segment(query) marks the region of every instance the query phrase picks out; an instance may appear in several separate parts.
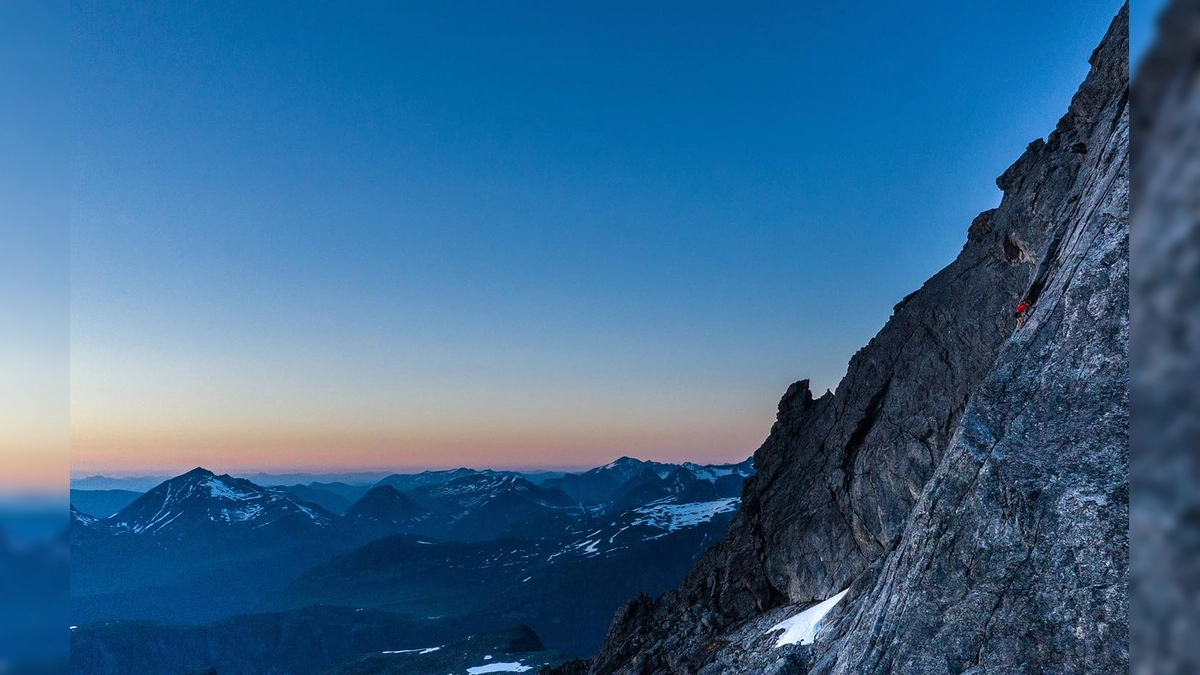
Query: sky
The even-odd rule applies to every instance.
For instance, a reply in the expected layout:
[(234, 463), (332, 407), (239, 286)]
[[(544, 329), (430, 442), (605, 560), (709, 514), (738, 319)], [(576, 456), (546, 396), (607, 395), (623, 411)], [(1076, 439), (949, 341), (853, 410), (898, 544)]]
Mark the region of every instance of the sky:
[(667, 461), (736, 462), (752, 453), (768, 433), (779, 397), (790, 382), (809, 377), (817, 393), (836, 388), (851, 355), (882, 327), (897, 301), (954, 258), (974, 215), (1000, 201), (994, 180), (1032, 140), (1049, 133), (1087, 71), (1087, 59), (1120, 5), (1118, 1), (877, 3), (750, 2), (162, 3), (143, 8), (82, 2), (70, 9), (70, 458), (72, 475), (169, 473), (201, 465), (217, 471), (586, 467), (627, 455)]

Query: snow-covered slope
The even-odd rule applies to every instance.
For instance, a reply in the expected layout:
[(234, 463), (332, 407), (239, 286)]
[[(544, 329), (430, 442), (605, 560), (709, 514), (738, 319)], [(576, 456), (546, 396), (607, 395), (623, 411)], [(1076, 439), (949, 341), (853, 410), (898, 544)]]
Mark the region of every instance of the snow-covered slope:
[(725, 498), (703, 502), (680, 502), (673, 498), (666, 498), (607, 517), (596, 517), (583, 520), (569, 530), (562, 546), (548, 557), (549, 561), (566, 564), (575, 559), (609, 556), (638, 547), (641, 543), (665, 538), (674, 533), (695, 528), (703, 528), (717, 538), (740, 506), (739, 498)]

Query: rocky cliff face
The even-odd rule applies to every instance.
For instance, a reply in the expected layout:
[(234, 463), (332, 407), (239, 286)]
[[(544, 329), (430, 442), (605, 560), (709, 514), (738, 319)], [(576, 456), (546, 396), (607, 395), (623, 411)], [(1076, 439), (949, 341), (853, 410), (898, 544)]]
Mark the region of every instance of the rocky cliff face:
[[(1092, 70), (1052, 135), (1036, 142), (996, 181), (1005, 194), (1000, 206), (975, 218), (958, 258), (898, 305), (886, 326), (852, 360), (837, 393), (814, 398), (805, 380), (792, 385), (780, 403), (777, 421), (754, 459), (758, 473), (744, 485), (743, 507), (724, 541), (701, 558), (682, 586), (656, 600), (637, 598), (618, 612), (603, 650), (587, 663), (568, 664), (561, 672), (622, 673), (823, 672), (1109, 672), (1126, 664), (1128, 239), (1128, 10), (1123, 8), (1091, 60)], [(814, 647), (777, 646), (771, 625), (848, 587), (850, 591), (826, 621)], [(1024, 297), (1034, 306), (1028, 324), (1015, 332), (1012, 309)]]
[(951, 447), (914, 508), (899, 547), (888, 555), (876, 580), (862, 585), (839, 619), (831, 617), (815, 673), (954, 672), (1122, 672), (1128, 668), (1128, 284), (1129, 206), (1128, 111), (1122, 89), (1109, 88), (1103, 77), (1107, 70), (1124, 80), (1128, 44), (1122, 34), (1096, 52), (1094, 72), (1076, 102), (1095, 102), (1082, 129), (1060, 128), (1070, 141), (1087, 144), (1089, 158), (1058, 211), (1052, 245), (1041, 253), (1046, 280), (1030, 322), (1005, 343), (991, 371), (969, 402)]

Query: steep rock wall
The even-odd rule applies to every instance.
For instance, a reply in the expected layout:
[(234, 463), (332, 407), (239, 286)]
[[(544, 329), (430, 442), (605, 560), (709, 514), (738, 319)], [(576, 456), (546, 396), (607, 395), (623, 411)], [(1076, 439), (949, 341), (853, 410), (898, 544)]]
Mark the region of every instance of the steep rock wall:
[[(1128, 578), (1129, 124), (1127, 96), (1104, 100), (1086, 137), (1090, 158), (1062, 208), (1051, 246), (1042, 253), (1041, 295), (1027, 325), (1004, 345), (991, 372), (969, 403), (951, 447), (914, 508), (899, 547), (888, 555), (876, 579), (831, 616), (819, 647), (820, 660), (813, 673), (1121, 673), (1128, 668)], [(1093, 77), (1127, 81), (1127, 41), (1123, 25), (1114, 24), (1114, 31), (1093, 57)]]
[[(1072, 506), (1083, 508), (1075, 556), (1096, 536), (1093, 505), (1083, 495), (1103, 495), (1117, 509), (1121, 495), (1106, 492), (1124, 472), (1118, 461), (1096, 491), (1078, 490), (1079, 504), (1032, 498), (1037, 471), (987, 473), (991, 483), (950, 484), (974, 465), (997, 466), (992, 442), (1007, 457), (1019, 457), (1023, 433), (1050, 454), (1066, 439), (1055, 436), (1099, 421), (1100, 408), (1075, 405), (1066, 393), (1112, 373), (1088, 370), (1054, 388), (1052, 382), (1022, 385), (1033, 401), (1048, 395), (1042, 417), (1020, 416), (1022, 427), (1003, 436), (1014, 399), (997, 399), (990, 409), (979, 395), (964, 418), (972, 393), (1006, 388), (1005, 373), (1052, 378), (1082, 358), (1117, 359), (1121, 335), (1105, 335), (1103, 350), (1089, 342), (1099, 324), (1129, 311), (1120, 278), (1109, 278), (1107, 287), (1074, 285), (1082, 264), (1120, 266), (1127, 260), (1127, 248), (1108, 246), (1122, 237), (1120, 197), (1128, 181), (1120, 169), (1127, 153), (1127, 10), (1122, 10), (1092, 58), (1092, 70), (1053, 133), (1034, 143), (996, 182), (1005, 194), (999, 207), (979, 215), (969, 227), (966, 244), (956, 260), (899, 304), (881, 332), (854, 356), (837, 393), (814, 398), (804, 380), (793, 385), (781, 400), (776, 424), (754, 458), (758, 474), (745, 484), (742, 509), (723, 543), (706, 553), (680, 588), (656, 600), (640, 596), (618, 611), (603, 650), (592, 659), (562, 668), (563, 673), (665, 673), (732, 672), (749, 667), (728, 652), (746, 650), (748, 643), (729, 638), (765, 612), (784, 605), (802, 606), (829, 597), (860, 579), (829, 624), (831, 640), (820, 646), (821, 669), (839, 672), (885, 672), (897, 661), (886, 656), (863, 662), (839, 659), (837, 644), (887, 654), (886, 644), (873, 642), (870, 618), (897, 616), (888, 639), (932, 639), (938, 630), (908, 630), (887, 583), (961, 583), (961, 577), (916, 577), (898, 560), (932, 562), (928, 556), (953, 556), (974, 574), (978, 548), (1000, 547), (1015, 561), (1027, 552), (1028, 565), (1088, 565), (1073, 558), (1054, 558), (1029, 528), (1047, 524), (1051, 508), (1060, 522)], [(1050, 605), (1016, 607), (1013, 588), (989, 587), (972, 596), (992, 619), (980, 632), (988, 641), (1008, 638), (994, 623), (1027, 612), (1046, 618)], [(976, 511), (949, 509), (950, 501), (927, 494), (931, 477), (940, 496), (993, 486), (1002, 508), (981, 497)], [(1036, 300), (1032, 322), (1014, 338), (1012, 307), (1027, 294)], [(951, 522), (960, 549), (939, 540)], [(1071, 345), (1047, 341), (1063, 332), (1076, 331)], [(1084, 463), (1090, 446), (1083, 440), (1072, 452)], [(771, 666), (793, 670), (803, 661), (789, 658)], [(1117, 457), (1122, 439), (1116, 438), (1104, 457)], [(1027, 518), (1017, 525), (1002, 519), (1019, 512)], [(1092, 469), (1063, 473), (1072, 482)], [(934, 534), (919, 534), (926, 517)], [(1122, 403), (1107, 400), (1114, 416)], [(932, 595), (925, 607), (943, 607)], [(1090, 616), (1114, 609), (1104, 604)], [(1033, 511), (1019, 505), (1033, 499)], [(1091, 633), (1078, 639), (1092, 645)]]

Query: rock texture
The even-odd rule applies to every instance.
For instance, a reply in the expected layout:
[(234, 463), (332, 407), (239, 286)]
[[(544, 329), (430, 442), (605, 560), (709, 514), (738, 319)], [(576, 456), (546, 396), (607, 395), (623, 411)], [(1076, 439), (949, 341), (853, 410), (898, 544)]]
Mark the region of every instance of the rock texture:
[(876, 581), (850, 604), (841, 621), (832, 618), (815, 673), (1081, 673), (1122, 672), (1128, 669), (1128, 505), (1129, 183), (1127, 83), (1127, 43), (1122, 23), (1093, 57), (1094, 72), (1076, 97), (1076, 106), (1089, 112), (1081, 124), (1059, 125), (1059, 144), (1084, 143), (1089, 150), (1085, 166), (1056, 213), (1052, 245), (1040, 253), (1046, 281), (1028, 324), (1005, 344), (991, 373), (971, 399), (949, 451), (914, 508), (899, 547), (887, 557)]
[[(641, 596), (618, 611), (603, 650), (588, 662), (569, 664), (560, 673), (640, 673), (805, 672), (814, 662), (817, 672), (1108, 672), (1125, 661), (1127, 525), (1128, 137), (1127, 9), (1122, 10), (1092, 58), (1092, 70), (1052, 135), (1036, 142), (998, 179), (1003, 203), (975, 218), (958, 258), (899, 304), (881, 332), (853, 358), (837, 393), (814, 398), (805, 380), (794, 384), (782, 398), (775, 426), (754, 459), (757, 474), (745, 483), (742, 509), (724, 541), (702, 557), (681, 587), (655, 600)], [(755, 639), (772, 626), (776, 608), (800, 609), (851, 586), (852, 590), (828, 619), (815, 647), (775, 649), (771, 639)], [(1026, 328), (1014, 332), (1012, 308), (1024, 297), (1034, 306)]]

